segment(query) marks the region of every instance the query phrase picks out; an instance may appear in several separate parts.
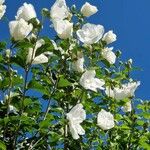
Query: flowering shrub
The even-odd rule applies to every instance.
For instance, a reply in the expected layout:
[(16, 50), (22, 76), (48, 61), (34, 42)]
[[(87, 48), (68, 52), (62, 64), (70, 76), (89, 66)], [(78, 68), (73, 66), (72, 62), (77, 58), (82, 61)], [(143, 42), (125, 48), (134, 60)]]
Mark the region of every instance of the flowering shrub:
[[(146, 149), (150, 149), (149, 120), (149, 112), (150, 106), (148, 101), (143, 101), (135, 98), (135, 92), (141, 82), (131, 79), (130, 72), (136, 69), (133, 65), (131, 58), (125, 62), (121, 61), (121, 52), (115, 50), (108, 45), (118, 40), (116, 35), (112, 30), (105, 32), (104, 26), (88, 23), (88, 18), (98, 12), (97, 7), (86, 2), (79, 11), (74, 4), (71, 8), (67, 7), (65, 0), (57, 0), (50, 10), (43, 8), (41, 12), (42, 18), (41, 22), (37, 17), (36, 12), (32, 4), (24, 3), (18, 10), (15, 20), (9, 22), (10, 36), (10, 45), (4, 41), (0, 41), (0, 95), (2, 99), (0, 102), (0, 149), (4, 150), (8, 149), (15, 150), (54, 149), (77, 150), (119, 150), (123, 149), (127, 150)], [(56, 31), (56, 35), (53, 40), (46, 36), (41, 35), (41, 31), (44, 27), (44, 19), (49, 19), (52, 23), (51, 27)], [(0, 0), (0, 20), (4, 14), (6, 7), (4, 4), (4, 0)]]

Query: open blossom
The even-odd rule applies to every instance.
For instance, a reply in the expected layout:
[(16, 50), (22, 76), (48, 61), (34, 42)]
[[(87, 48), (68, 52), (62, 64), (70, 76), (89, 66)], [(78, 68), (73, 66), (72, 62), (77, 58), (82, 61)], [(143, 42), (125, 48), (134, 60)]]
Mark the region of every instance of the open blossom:
[(0, 20), (2, 18), (6, 11), (6, 5), (4, 5), (2, 4), (6, 1), (4, 0), (0, 0)]
[(124, 84), (119, 88), (120, 87), (116, 87), (112, 90), (111, 88), (107, 87), (105, 91), (106, 95), (109, 95), (107, 96), (117, 99), (115, 100), (120, 100), (126, 98), (133, 97), (135, 92), (135, 91), (140, 84), (139, 80), (138, 82), (130, 82), (126, 84)]
[(71, 23), (67, 20), (56, 20), (52, 23), (54, 24), (54, 28), (57, 33), (59, 37), (59, 38), (64, 39), (70, 38), (72, 36), (73, 30), (73, 23)]
[(114, 127), (115, 126), (114, 117), (111, 113), (106, 111), (102, 109), (98, 114), (97, 120), (97, 124), (100, 128), (104, 130), (108, 130)]
[(24, 19), (22, 19), (18, 20), (9, 22), (9, 27), (11, 36), (17, 41), (18, 40), (22, 40), (27, 36), (28, 36), (30, 32), (31, 32), (33, 28), (32, 24), (28, 24)]
[(80, 84), (86, 89), (87, 89), (97, 92), (97, 89), (99, 89), (103, 90), (105, 88), (101, 87), (105, 84), (105, 81), (102, 79), (95, 78), (96, 74), (95, 70), (88, 70), (84, 73), (83, 74), (80, 79)]
[(66, 4), (66, 1), (64, 0), (56, 0), (56, 1), (52, 7), (51, 8), (50, 13), (52, 20), (59, 19), (57, 20), (62, 20), (68, 17), (70, 14), (69, 10)]
[(77, 55), (77, 59), (76, 57), (77, 61), (76, 59), (72, 64), (73, 70), (77, 71), (78, 72), (83, 72), (84, 70), (84, 58), (83, 54), (79, 53)]
[(110, 64), (114, 64), (116, 60), (116, 56), (114, 52), (112, 51), (113, 49), (113, 47), (109, 48), (107, 47), (102, 50), (102, 54), (103, 58), (105, 58)]
[(24, 3), (23, 6), (22, 6), (18, 9), (16, 19), (18, 20), (22, 18), (23, 19), (27, 21), (28, 21), (33, 18), (36, 18), (36, 13), (34, 8), (32, 4), (30, 4)]
[(97, 7), (90, 4), (91, 3), (86, 2), (82, 7), (81, 10), (81, 14), (82, 12), (83, 16), (88, 17), (94, 14), (98, 11)]
[(77, 35), (80, 41), (84, 43), (85, 44), (89, 45), (95, 43), (96, 43), (102, 38), (104, 31), (104, 27), (102, 25), (98, 25), (87, 23), (84, 25), (83, 26), (81, 30), (80, 28), (77, 32)]
[(32, 64), (36, 64), (47, 63), (48, 61), (48, 57), (44, 54), (46, 53), (43, 53), (37, 56), (35, 56), (36, 54), (37, 49), (41, 47), (41, 46), (45, 44), (45, 41), (42, 39), (41, 39), (37, 41), (36, 44), (35, 48), (33, 49), (34, 48), (29, 48), (27, 58), (26, 63), (29, 64), (32, 62)]
[(79, 139), (79, 135), (84, 135), (85, 133), (85, 131), (80, 124), (86, 119), (86, 113), (84, 109), (83, 110), (83, 105), (81, 104), (77, 104), (77, 105), (73, 107), (69, 113), (67, 113), (67, 118), (69, 121), (69, 125), (70, 131), (72, 135), (73, 139)]
[(114, 34), (112, 30), (110, 31), (109, 31), (106, 33), (104, 35), (102, 39), (104, 41), (108, 44), (112, 43), (112, 42), (116, 41), (116, 36), (117, 38), (116, 34)]

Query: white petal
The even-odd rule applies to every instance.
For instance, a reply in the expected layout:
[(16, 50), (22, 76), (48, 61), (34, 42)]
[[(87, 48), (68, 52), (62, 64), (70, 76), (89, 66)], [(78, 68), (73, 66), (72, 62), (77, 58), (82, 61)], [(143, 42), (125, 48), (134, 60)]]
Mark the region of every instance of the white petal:
[(102, 25), (98, 25), (87, 23), (88, 24), (84, 24), (81, 30), (80, 28), (77, 32), (77, 35), (80, 41), (84, 43), (85, 44), (89, 45), (95, 43), (96, 43), (102, 38), (104, 31), (104, 27)]
[(48, 57), (47, 57), (43, 54), (38, 55), (40, 56), (35, 57), (32, 63), (33, 64), (38, 64), (47, 63), (48, 61)]
[(28, 22), (24, 21), (26, 20), (21, 19), (17, 21), (13, 21), (9, 22), (10, 33), (13, 38), (17, 41), (18, 40), (22, 40), (29, 35), (29, 34), (32, 30), (33, 28), (32, 24), (28, 24)]
[(106, 111), (102, 109), (98, 114), (97, 121), (98, 126), (104, 130), (107, 130), (113, 128), (115, 124), (114, 122), (114, 118), (112, 114), (111, 113)]
[(26, 64), (30, 64), (33, 58), (34, 60), (35, 57), (35, 51), (33, 51), (33, 48), (29, 48), (28, 51), (27, 59), (26, 60)]
[(80, 84), (86, 89), (87, 89), (97, 92), (97, 89), (105, 89), (102, 87), (105, 83), (105, 81), (101, 79), (95, 78), (96, 73), (95, 70), (88, 70), (81, 76), (80, 80)]
[(82, 15), (88, 17), (94, 14), (98, 11), (97, 7), (90, 4), (91, 3), (86, 2), (82, 7), (81, 9), (81, 13), (84, 14)]
[(74, 139), (78, 139), (79, 137), (79, 135), (84, 135), (85, 133), (85, 132), (81, 125), (79, 124), (82, 123), (86, 118), (86, 113), (84, 109), (83, 110), (83, 105), (81, 104), (77, 104), (77, 105), (73, 107), (69, 113), (67, 113), (67, 116), (66, 114), (68, 121), (69, 119), (69, 125), (70, 131), (72, 135), (72, 136)]
[(56, 31), (59, 37), (59, 38), (64, 39), (70, 38), (72, 36), (73, 30), (73, 23), (71, 23), (67, 20), (54, 20), (53, 22), (55, 31)]
[(65, 0), (56, 0), (56, 1), (52, 7), (51, 8), (50, 14), (52, 19), (54, 19), (52, 20), (56, 19), (62, 20), (68, 17), (69, 15), (69, 10), (66, 4)]
[(77, 140), (75, 139), (79, 139), (79, 135), (75, 125), (71, 123), (69, 123), (69, 128), (73, 138), (73, 139)]

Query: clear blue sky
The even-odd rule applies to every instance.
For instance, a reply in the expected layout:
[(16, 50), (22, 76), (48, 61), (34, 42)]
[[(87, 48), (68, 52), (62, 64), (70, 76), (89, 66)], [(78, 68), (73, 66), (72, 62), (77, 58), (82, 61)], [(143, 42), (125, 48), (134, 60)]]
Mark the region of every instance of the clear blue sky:
[[(150, 41), (150, 17), (149, 19), (150, 11), (150, 0), (88, 0), (91, 4), (95, 5), (99, 8), (99, 12), (95, 15), (89, 18), (89, 22), (97, 24), (101, 24), (104, 25), (106, 31), (113, 29), (116, 34), (117, 34), (118, 38), (117, 42), (112, 45), (116, 49), (122, 50), (123, 54), (123, 60), (126, 60), (131, 57), (134, 61), (134, 65), (142, 68), (144, 71), (138, 71), (134, 72), (133, 77), (141, 81), (142, 84), (136, 93), (136, 97), (144, 99), (150, 99), (150, 90), (149, 86), (150, 82), (150, 49), (149, 45)], [(39, 17), (40, 17), (39, 11), (44, 7), (49, 9), (56, 0), (6, 0), (7, 10), (6, 14), (9, 20), (13, 20), (17, 10), (24, 2), (31, 3), (34, 5)], [(9, 33), (8, 26), (7, 22), (0, 22), (0, 40), (9, 38)], [(69, 6), (75, 3), (79, 9), (87, 0), (66, 0)], [(47, 22), (47, 26), (43, 32), (43, 34), (48, 34), (51, 38), (52, 34), (49, 26), (50, 22)]]

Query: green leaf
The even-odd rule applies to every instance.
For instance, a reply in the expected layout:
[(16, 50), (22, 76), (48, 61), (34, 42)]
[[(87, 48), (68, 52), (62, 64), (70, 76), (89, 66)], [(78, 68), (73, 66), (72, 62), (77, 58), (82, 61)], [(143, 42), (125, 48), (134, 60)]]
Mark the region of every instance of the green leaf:
[(47, 128), (47, 130), (50, 124), (50, 121), (48, 120), (42, 120), (44, 121), (40, 122), (40, 125), (39, 123), (40, 128)]
[(0, 50), (6, 49), (6, 42), (0, 42)]
[(145, 149), (148, 150), (150, 149), (150, 145), (148, 143), (149, 140), (147, 136), (146, 137), (146, 133), (145, 135), (140, 137), (140, 142), (139, 140), (140, 147)]
[(24, 101), (24, 105), (25, 107), (32, 104), (32, 99), (28, 98), (27, 97)]
[(50, 39), (45, 37), (41, 38), (45, 41), (45, 44), (41, 46), (41, 47), (36, 50), (36, 56), (40, 55), (41, 53), (48, 52), (53, 52), (54, 51), (54, 47)]
[(26, 60), (22, 59), (23, 58), (17, 55), (16, 57), (11, 57), (11, 63), (13, 63), (20, 66), (20, 67), (24, 68), (26, 64), (25, 65), (25, 61)]
[(145, 119), (150, 119), (150, 116), (149, 112), (143, 112), (142, 115)]
[(142, 120), (138, 120), (137, 123), (139, 126), (143, 126), (144, 123), (146, 123)]
[(60, 78), (60, 79), (58, 83), (58, 87), (65, 87), (73, 85), (70, 83), (72, 82), (70, 82), (65, 78), (63, 76), (61, 77)]
[(41, 84), (40, 81), (33, 80), (29, 82), (28, 87), (29, 89), (33, 89), (43, 94), (48, 95), (50, 94), (47, 88), (43, 85), (42, 86), (42, 82)]
[(28, 41), (21, 41), (17, 42), (18, 43), (14, 46), (17, 48), (22, 49), (32, 48), (33, 46), (33, 44)]
[(24, 83), (23, 82), (23, 78), (22, 78), (19, 76), (15, 77), (14, 75), (12, 82), (13, 87), (14, 86), (20, 84)]
[(6, 150), (6, 146), (4, 142), (0, 140), (0, 150)]

